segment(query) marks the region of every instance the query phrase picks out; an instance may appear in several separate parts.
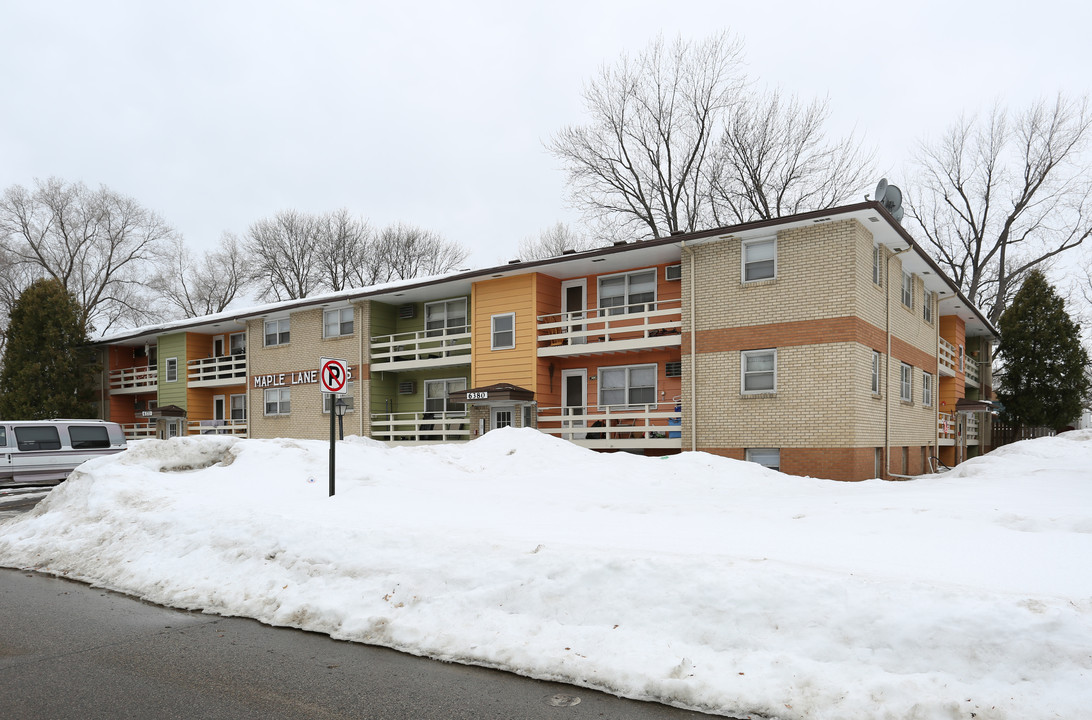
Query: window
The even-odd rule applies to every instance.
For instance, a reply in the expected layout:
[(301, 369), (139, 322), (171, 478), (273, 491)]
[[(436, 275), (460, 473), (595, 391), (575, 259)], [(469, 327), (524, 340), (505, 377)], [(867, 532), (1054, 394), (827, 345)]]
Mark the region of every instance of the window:
[(107, 428), (103, 426), (70, 426), (68, 429), (72, 449), (106, 448), (110, 447), (110, 443)]
[(882, 251), (880, 246), (874, 246), (873, 255), (873, 283), (879, 286), (882, 286), (882, 275), (881, 271), (882, 267)]
[(530, 405), (523, 405), (523, 427), (535, 427), (534, 418), (534, 408)]
[(233, 355), (241, 355), (245, 354), (246, 348), (246, 333), (237, 333), (229, 335), (229, 343), (230, 353)]
[(598, 393), (600, 406), (629, 406), (656, 403), (657, 364), (598, 368)]
[(450, 393), (466, 391), (467, 380), (463, 378), (453, 378), (449, 379), (425, 380), (425, 411), (431, 413), (454, 412), (465, 412), (465, 404), (447, 400)]
[(753, 462), (773, 470), (780, 470), (780, 450), (776, 448), (750, 448), (745, 450), (745, 459), (749, 462)]
[(922, 402), (924, 407), (931, 407), (933, 403), (933, 375), (927, 372), (923, 372), (922, 381)]
[(325, 311), (323, 316), (324, 320), (324, 338), (330, 338), (351, 336), (354, 330), (353, 323), (353, 307)]
[(178, 378), (178, 359), (174, 357), (165, 359), (165, 382), (176, 382)]
[(744, 282), (776, 278), (776, 239), (770, 239), (742, 242), (743, 278)]
[(264, 342), (265, 346), (272, 346), (288, 344), (290, 337), (290, 322), (288, 318), (284, 318), (277, 320), (270, 320), (265, 322), (265, 329)]
[(644, 303), (656, 303), (656, 280), (657, 274), (654, 269), (632, 273), (603, 277), (599, 278), (598, 287), (599, 308), (611, 315), (643, 312), (648, 309)]
[(876, 478), (882, 478), (884, 474), (883, 459), (883, 448), (877, 447), (874, 452), (874, 472)]
[(514, 313), (507, 313), (505, 314), (493, 315), (491, 319), (491, 350), (510, 349), (515, 348), (514, 333)]
[(880, 353), (875, 351), (872, 353), (871, 370), (871, 390), (874, 395), (880, 394), (880, 364), (881, 357)]
[(923, 294), (923, 318), (926, 323), (931, 324), (933, 323), (933, 304), (935, 296), (934, 292), (926, 290)]
[(3, 448), (7, 446), (6, 430), (7, 429), (0, 425), (0, 448)]
[(964, 345), (958, 345), (958, 366), (960, 372), (965, 372), (965, 362)]
[(153, 345), (148, 347), (148, 366), (153, 368), (157, 366), (158, 349), (157, 345)]
[(465, 298), (425, 304), (425, 325), (428, 336), (437, 336), (449, 333), (460, 333), (466, 331), (467, 321), (467, 303)]
[(342, 397), (348, 405), (346, 409), (346, 413), (354, 412), (354, 397), (353, 382), (346, 383), (347, 392), (340, 396), (334, 396), (329, 393), (322, 393), (323, 402), (322, 409), (322, 414), (329, 414), (331, 405), (331, 397), (335, 397), (335, 402), (337, 397)]
[(741, 392), (747, 394), (776, 392), (776, 349), (741, 351)]
[(14, 433), (17, 443), (18, 449), (22, 451), (57, 450), (61, 449), (61, 444), (57, 428), (52, 426), (30, 426), (28, 427), (14, 427)]
[(274, 388), (264, 390), (265, 408), (265, 415), (286, 415), (290, 413), (290, 388)]
[(237, 394), (230, 397), (230, 416), (232, 421), (243, 421), (247, 419), (246, 406), (246, 394)]
[(906, 307), (911, 308), (913, 307), (913, 278), (912, 274), (903, 272), (902, 291), (902, 302)]
[(900, 369), (900, 400), (907, 402), (912, 402), (912, 366), (902, 362)]

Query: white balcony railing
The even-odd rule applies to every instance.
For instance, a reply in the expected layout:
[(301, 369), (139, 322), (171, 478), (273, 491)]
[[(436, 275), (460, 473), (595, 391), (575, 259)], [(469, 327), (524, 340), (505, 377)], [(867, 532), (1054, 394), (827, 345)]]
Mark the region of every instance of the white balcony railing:
[(537, 417), (538, 429), (542, 432), (570, 440), (581, 446), (592, 448), (681, 448), (681, 407), (675, 402), (624, 407), (572, 408), (555, 407), (539, 408)]
[(965, 376), (966, 382), (978, 386), (980, 385), (980, 367), (973, 356), (968, 358), (965, 367), (966, 374)]
[(980, 443), (980, 423), (978, 413), (966, 415), (965, 426), (966, 437), (968, 445), (975, 445)]
[(127, 441), (150, 438), (156, 437), (156, 422), (140, 422), (138, 423), (122, 423), (121, 426)]
[(958, 369), (957, 348), (951, 343), (943, 338), (940, 338), (939, 347), (939, 354), (940, 374), (950, 376), (954, 376)]
[(465, 412), (404, 412), (400, 413), (379, 413), (371, 415), (371, 435), (373, 439), (387, 442), (402, 443), (455, 442), (470, 440), (469, 421)]
[(948, 441), (955, 441), (957, 429), (955, 414), (947, 413), (939, 413), (938, 418), (938, 437), (941, 442)]
[(572, 355), (676, 346), (681, 344), (681, 300), (667, 300), (620, 307), (595, 309), (538, 316), (538, 356)]
[(207, 386), (205, 387), (246, 384), (246, 354), (204, 358), (187, 361), (187, 372), (188, 384), (193, 387)]
[(109, 385), (111, 394), (133, 394), (156, 391), (158, 387), (158, 375), (156, 367), (139, 367), (111, 370), (109, 374)]
[(393, 370), (451, 366), (470, 363), (471, 335), (469, 325), (449, 328), (375, 336), (371, 337), (371, 371)]
[(244, 419), (238, 420), (227, 419), (225, 420), (191, 420), (187, 422), (188, 435), (206, 435), (210, 434), (229, 435), (248, 437), (248, 421)]

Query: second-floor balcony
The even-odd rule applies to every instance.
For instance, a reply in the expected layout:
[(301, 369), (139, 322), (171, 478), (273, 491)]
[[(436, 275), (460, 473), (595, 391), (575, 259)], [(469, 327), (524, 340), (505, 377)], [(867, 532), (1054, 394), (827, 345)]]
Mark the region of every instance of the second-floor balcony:
[(136, 394), (152, 392), (156, 392), (158, 388), (158, 373), (156, 367), (136, 367), (111, 370), (109, 374), (109, 386), (111, 394)]
[(213, 387), (246, 384), (246, 354), (235, 354), (237, 355), (202, 358), (188, 361), (187, 366), (187, 379), (189, 387)]
[(945, 339), (940, 337), (939, 346), (939, 373), (944, 376), (953, 377), (960, 372), (964, 372), (965, 382), (972, 387), (980, 387), (980, 368), (974, 357), (967, 357), (963, 355), (962, 349)]
[(574, 312), (558, 313), (538, 316), (538, 356), (569, 356), (651, 349), (681, 345), (681, 300), (669, 300), (606, 308), (596, 308)]
[(471, 363), (471, 335), (469, 326), (458, 326), (439, 329), (371, 336), (370, 361), (372, 372), (409, 370), (466, 365)]

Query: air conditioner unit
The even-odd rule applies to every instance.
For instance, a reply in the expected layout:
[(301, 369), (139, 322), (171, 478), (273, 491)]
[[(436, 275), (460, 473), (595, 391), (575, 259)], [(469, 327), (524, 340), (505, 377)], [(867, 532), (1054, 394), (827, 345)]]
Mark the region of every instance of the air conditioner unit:
[(665, 281), (677, 281), (681, 280), (681, 264), (677, 264), (673, 265), (665, 266)]
[(682, 365), (681, 361), (675, 361), (665, 363), (665, 373), (666, 377), (681, 377), (682, 373)]
[(399, 306), (398, 313), (400, 319), (412, 319), (416, 317), (416, 304), (412, 303), (407, 303)]
[(411, 395), (416, 394), (416, 381), (403, 381), (398, 384), (398, 394), (403, 395)]

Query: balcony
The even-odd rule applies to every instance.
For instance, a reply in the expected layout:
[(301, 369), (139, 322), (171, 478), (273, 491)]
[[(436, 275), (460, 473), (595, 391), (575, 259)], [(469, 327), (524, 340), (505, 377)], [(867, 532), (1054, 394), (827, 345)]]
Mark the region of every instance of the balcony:
[(246, 419), (237, 420), (228, 419), (224, 420), (190, 420), (187, 424), (188, 435), (230, 435), (242, 437), (248, 437), (248, 423)]
[(412, 370), (466, 365), (471, 363), (471, 335), (469, 325), (435, 330), (430, 330), (375, 336), (371, 338), (370, 363), (372, 372)]
[(973, 355), (967, 359), (965, 366), (965, 379), (966, 385), (977, 388), (980, 388), (980, 368)]
[(137, 367), (111, 370), (109, 374), (109, 386), (111, 394), (137, 394), (158, 391), (158, 376), (157, 369), (153, 367)]
[(461, 442), (470, 440), (469, 422), (465, 412), (406, 412), (402, 413), (380, 413), (371, 415), (371, 437), (376, 440), (398, 444), (420, 444), (436, 442)]
[(681, 300), (670, 300), (629, 306), (625, 308), (606, 308), (538, 316), (538, 357), (573, 356), (652, 349), (681, 345)]
[(951, 413), (938, 413), (938, 441), (940, 445), (954, 445), (957, 431), (955, 415)]
[(555, 407), (539, 408), (537, 419), (539, 431), (571, 441), (580, 446), (595, 449), (681, 449), (681, 408), (674, 402), (621, 408), (606, 406), (588, 409)]
[(940, 338), (939, 345), (939, 374), (945, 376), (954, 377), (958, 369), (958, 350), (953, 344), (943, 338)]
[(191, 360), (187, 363), (187, 378), (189, 387), (216, 387), (246, 384), (246, 354), (238, 354), (238, 355), (203, 358)]
[(156, 437), (156, 422), (140, 422), (138, 423), (122, 423), (121, 426), (127, 441), (132, 441), (136, 440)]

